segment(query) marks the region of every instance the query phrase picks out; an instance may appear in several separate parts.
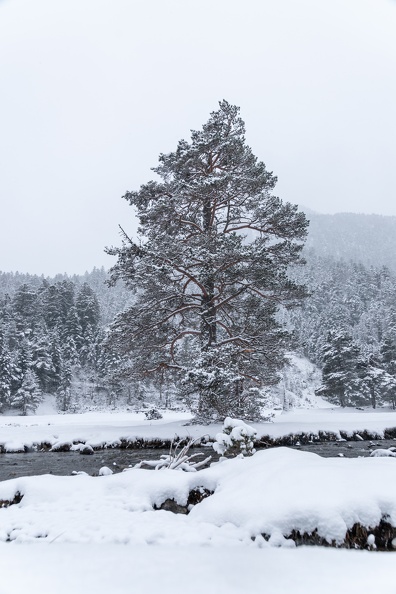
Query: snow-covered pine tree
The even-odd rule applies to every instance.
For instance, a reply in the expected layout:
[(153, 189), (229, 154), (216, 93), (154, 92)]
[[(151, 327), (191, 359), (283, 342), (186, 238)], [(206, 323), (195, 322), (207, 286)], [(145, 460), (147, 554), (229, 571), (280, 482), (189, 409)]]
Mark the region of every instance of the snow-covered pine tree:
[(96, 332), (98, 328), (100, 316), (100, 310), (98, 300), (93, 290), (87, 283), (83, 283), (77, 295), (76, 302), (76, 308), (83, 334), (84, 336), (88, 328), (89, 328), (92, 333)]
[[(119, 258), (110, 275), (113, 283), (121, 279), (136, 292), (136, 303), (117, 317), (112, 330), (112, 340), (117, 349), (134, 362), (134, 372), (144, 374), (166, 368), (178, 371), (199, 394), (197, 419), (212, 420), (234, 413), (235, 402), (247, 402), (239, 396), (253, 387), (277, 382), (276, 371), (283, 362), (284, 336), (274, 319), (278, 304), (297, 305), (305, 295), (304, 287), (290, 281), (287, 274), (288, 265), (301, 262), (300, 254), (306, 234), (307, 220), (294, 204), (284, 203), (272, 194), (276, 179), (254, 155), (245, 142), (245, 127), (237, 107), (223, 101), (200, 131), (192, 131), (191, 142), (180, 141), (174, 153), (159, 155), (159, 165), (154, 170), (162, 181), (150, 181), (136, 192), (127, 192), (125, 198), (135, 209), (140, 222), (138, 242), (124, 235), (123, 247), (107, 249)], [(191, 355), (182, 361), (179, 353), (188, 338)], [(246, 411), (239, 410), (240, 416), (246, 416)]]
[(12, 398), (11, 405), (14, 408), (20, 409), (23, 415), (25, 415), (29, 412), (34, 412), (42, 400), (42, 393), (39, 387), (39, 383), (36, 375), (31, 369), (27, 369), (23, 375), (21, 385), (20, 387)]
[(51, 378), (52, 380), (54, 370), (52, 360), (52, 346), (50, 341), (50, 337), (44, 323), (41, 324), (36, 330), (31, 342), (32, 354), (32, 367), (39, 381), (40, 389), (44, 392), (51, 390)]
[(42, 312), (46, 325), (49, 330), (53, 330), (60, 327), (64, 321), (64, 313), (62, 305), (62, 299), (59, 287), (59, 283), (50, 285), (43, 290), (41, 294)]
[(37, 293), (33, 287), (24, 283), (17, 290), (12, 301), (13, 309), (13, 314), (19, 325), (25, 329), (34, 327), (39, 318), (39, 302)]
[(361, 353), (358, 347), (353, 341), (351, 336), (345, 331), (341, 330), (328, 332), (327, 341), (323, 349), (322, 357), (323, 363), (322, 378), (323, 384), (316, 390), (316, 394), (327, 397), (330, 401), (339, 404), (343, 407), (353, 404), (364, 404), (358, 399), (362, 397), (362, 384), (361, 380), (363, 371), (362, 366), (362, 358)]
[(367, 401), (374, 409), (387, 403), (391, 403), (394, 409), (396, 404), (396, 377), (387, 372), (380, 360), (373, 355), (371, 355), (361, 363), (361, 380), (362, 392), (366, 397)]
[(0, 324), (0, 413), (4, 407), (9, 405), (10, 401), (13, 378), (15, 377), (15, 372), (11, 356), (10, 355), (3, 327)]
[(71, 393), (72, 377), (73, 376), (72, 369), (70, 362), (67, 360), (62, 363), (58, 379), (57, 400), (59, 408), (63, 411), (67, 411), (71, 403), (71, 399), (72, 395)]
[(70, 344), (72, 343), (75, 345), (76, 351), (78, 354), (84, 343), (83, 334), (78, 315), (76, 307), (72, 306), (69, 310), (65, 321), (62, 328), (61, 334), (64, 345), (68, 343)]

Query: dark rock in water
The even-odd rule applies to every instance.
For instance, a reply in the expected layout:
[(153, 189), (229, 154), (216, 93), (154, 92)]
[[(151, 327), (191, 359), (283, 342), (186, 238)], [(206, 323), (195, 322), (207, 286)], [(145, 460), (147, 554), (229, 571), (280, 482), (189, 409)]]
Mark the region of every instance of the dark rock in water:
[(94, 451), (92, 447), (88, 445), (84, 445), (79, 451), (80, 454), (85, 455), (93, 455), (94, 453)]

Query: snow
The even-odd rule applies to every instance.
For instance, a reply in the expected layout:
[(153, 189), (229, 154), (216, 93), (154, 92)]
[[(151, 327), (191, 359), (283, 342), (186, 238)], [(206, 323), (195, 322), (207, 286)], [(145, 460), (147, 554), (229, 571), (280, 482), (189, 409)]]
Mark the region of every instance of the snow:
[(237, 448), (240, 453), (254, 453), (254, 440), (257, 434), (257, 432), (250, 426), (246, 424), (243, 420), (228, 417), (224, 419), (223, 428), (223, 432), (216, 434), (215, 439), (216, 440), (213, 444), (213, 448), (218, 454), (222, 455), (232, 448)]
[[(48, 475), (12, 479), (0, 483), (0, 500), (12, 501), (16, 493), (23, 495), (22, 503), (0, 509), (0, 541), (31, 542), (38, 538), (49, 541), (80, 543), (109, 543), (185, 545), (196, 544), (208, 546), (258, 546), (251, 540), (262, 533), (271, 536), (270, 546), (292, 545), (283, 538), (294, 530), (310, 533), (314, 530), (329, 542), (342, 543), (347, 530), (357, 523), (367, 526), (377, 526), (384, 515), (396, 527), (396, 462), (390, 457), (348, 459), (322, 458), (315, 454), (283, 448), (277, 448), (258, 452), (249, 458), (236, 458), (213, 464), (207, 469), (191, 473), (165, 469), (156, 471), (133, 468), (123, 473), (93, 477), (82, 475), (67, 477)], [(201, 486), (215, 493), (194, 506), (187, 516), (164, 511), (153, 511), (168, 499), (172, 499), (182, 506), (186, 505), (190, 490)]]
[[(151, 439), (170, 440), (176, 436), (196, 439), (205, 435), (212, 439), (223, 430), (221, 424), (207, 426), (186, 424), (192, 418), (189, 412), (162, 411), (163, 418), (159, 420), (146, 421), (144, 413), (126, 412), (121, 413), (105, 412), (95, 412), (79, 414), (21, 416), (0, 416), (0, 444), (8, 452), (23, 451), (24, 447), (30, 448), (35, 444), (47, 443), (58, 448), (62, 443), (85, 443), (93, 447), (118, 447), (121, 440)], [(385, 429), (396, 427), (396, 412), (382, 409), (358, 411), (354, 409), (328, 408), (324, 409), (296, 409), (278, 414), (270, 423), (249, 423), (257, 432), (257, 437), (266, 436), (277, 438), (293, 434), (306, 433), (315, 436), (321, 431), (334, 434), (341, 440), (340, 431), (352, 435), (357, 432), (360, 434), (366, 430), (379, 438), (383, 437)]]
[(44, 542), (34, 547), (0, 545), (0, 555), (2, 571), (0, 590), (2, 594), (40, 594), (44, 592), (52, 592), (58, 594), (106, 594), (110, 592), (116, 594), (177, 594), (184, 592), (191, 594), (242, 594), (248, 592), (261, 592), (271, 594), (334, 594), (338, 593), (359, 594), (363, 592), (393, 592), (395, 569), (394, 556), (378, 553), (302, 548), (295, 550), (222, 548), (188, 547), (164, 547), (105, 545), (68, 545), (55, 542), (48, 547)]
[(284, 409), (295, 408), (330, 408), (334, 406), (321, 397), (316, 395), (315, 390), (322, 384), (322, 372), (318, 367), (306, 358), (291, 352), (286, 355), (287, 364), (281, 372), (281, 376), (280, 383), (272, 389), (272, 392)]
[(108, 476), (113, 474), (113, 471), (109, 468), (105, 466), (104, 466), (100, 468), (98, 474), (100, 476)]
[(52, 415), (57, 413), (57, 409), (56, 398), (53, 394), (44, 394), (41, 402), (38, 406), (36, 410), (36, 415), (47, 415), (52, 414)]
[[(210, 468), (194, 473), (132, 469), (124, 473), (92, 477), (82, 474), (70, 477), (47, 475), (14, 479), (0, 483), (0, 500), (11, 500), (18, 490), (23, 496), (22, 502), (0, 509), (0, 547), (1, 579), (0, 590), (1, 594), (37, 593), (51, 591), (61, 594), (72, 591), (96, 594), (140, 592), (168, 594), (181, 591), (202, 593), (261, 591), (273, 594), (304, 594), (344, 592), (387, 591), (394, 583), (394, 558), (391, 554), (294, 547), (294, 543), (285, 537), (294, 529), (308, 532), (315, 529), (328, 540), (342, 541), (347, 528), (357, 522), (374, 527), (384, 515), (396, 526), (396, 463), (392, 458), (324, 459), (314, 454), (279, 448), (260, 452), (249, 458), (237, 458), (214, 464)], [(152, 508), (171, 498), (185, 506), (189, 489), (201, 485), (216, 492), (193, 507), (188, 516)], [(375, 535), (369, 534), (366, 545), (375, 549)], [(271, 535), (268, 543), (260, 534)]]
[(390, 448), (386, 449), (378, 449), (374, 450), (370, 453), (370, 457), (396, 457), (396, 453), (395, 448)]
[[(18, 478), (0, 482), (0, 500), (12, 501), (17, 491), (23, 495), (21, 502), (0, 510), (0, 594), (39, 593), (49, 591), (64, 594), (72, 591), (96, 594), (140, 592), (147, 594), (176, 592), (207, 593), (261, 591), (273, 594), (304, 594), (344, 592), (359, 594), (363, 591), (389, 591), (394, 583), (394, 555), (375, 552), (296, 547), (288, 536), (293, 529), (308, 533), (315, 530), (328, 541), (342, 542), (346, 531), (356, 523), (375, 528), (384, 516), (396, 527), (396, 462), (392, 455), (352, 459), (323, 457), (282, 447), (258, 452), (251, 457), (226, 460), (191, 474), (167, 469), (156, 471), (133, 468), (123, 473), (112, 474), (110, 468), (102, 467), (97, 478), (81, 472), (69, 477), (47, 475)], [(93, 443), (109, 443), (127, 435), (131, 437), (173, 437), (174, 433), (199, 435), (219, 433), (219, 427), (184, 426), (188, 414), (165, 412), (163, 420), (148, 422), (139, 414), (98, 414), (24, 417), (0, 419), (1, 440), (10, 447), (46, 439), (60, 446), (76, 439)], [(273, 423), (253, 425), (259, 433), (287, 434), (292, 431), (327, 429), (361, 431), (369, 427), (379, 432), (396, 425), (394, 413), (384, 412), (311, 411), (294, 411), (278, 416)], [(157, 509), (168, 498), (186, 506), (189, 492), (198, 486), (215, 492), (193, 507), (187, 516)], [(376, 545), (374, 535), (369, 533), (366, 545), (374, 551)]]

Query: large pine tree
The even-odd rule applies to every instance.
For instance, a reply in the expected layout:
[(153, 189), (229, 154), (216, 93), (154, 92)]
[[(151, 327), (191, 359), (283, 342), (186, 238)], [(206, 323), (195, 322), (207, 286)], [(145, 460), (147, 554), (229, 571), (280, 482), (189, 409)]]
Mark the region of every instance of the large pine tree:
[(295, 305), (304, 297), (304, 288), (290, 281), (287, 275), (287, 266), (301, 262), (300, 253), (307, 226), (305, 216), (293, 205), (283, 202), (271, 193), (277, 180), (254, 155), (245, 142), (245, 128), (237, 107), (223, 101), (201, 130), (192, 132), (191, 142), (180, 141), (175, 152), (159, 156), (159, 165), (154, 170), (161, 181), (150, 181), (135, 192), (127, 192), (125, 198), (135, 209), (140, 222), (138, 242), (124, 235), (123, 247), (108, 249), (119, 258), (112, 271), (112, 281), (122, 278), (136, 293), (136, 303), (120, 315), (113, 326), (112, 341), (133, 363), (133, 372), (145, 373), (166, 368), (182, 372), (188, 385), (199, 394), (198, 417), (207, 420), (231, 414), (251, 415), (248, 395), (258, 392), (252, 388), (276, 382), (276, 371), (283, 362), (284, 335), (274, 317), (279, 304)]

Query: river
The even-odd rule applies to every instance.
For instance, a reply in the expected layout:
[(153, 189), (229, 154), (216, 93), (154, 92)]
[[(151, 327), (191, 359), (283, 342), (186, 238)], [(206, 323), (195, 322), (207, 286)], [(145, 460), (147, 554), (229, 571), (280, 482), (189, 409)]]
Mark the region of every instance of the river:
[[(0, 454), (0, 481), (23, 476), (30, 476), (43, 474), (70, 475), (74, 472), (83, 471), (93, 476), (97, 475), (101, 467), (106, 466), (110, 468), (115, 472), (121, 472), (125, 469), (139, 462), (143, 459), (152, 460), (158, 459), (163, 454), (168, 454), (168, 450), (144, 448), (132, 450), (108, 449), (96, 451), (93, 455), (82, 455), (77, 452), (34, 452), (7, 454)], [(312, 452), (324, 457), (339, 457), (352, 458), (369, 456), (373, 449), (386, 448), (396, 445), (396, 439), (391, 440), (326, 442), (296, 446), (292, 448), (303, 451)], [(212, 460), (218, 460), (217, 456), (209, 446), (204, 448), (194, 448), (193, 453), (202, 452), (204, 458), (212, 454)]]

